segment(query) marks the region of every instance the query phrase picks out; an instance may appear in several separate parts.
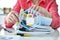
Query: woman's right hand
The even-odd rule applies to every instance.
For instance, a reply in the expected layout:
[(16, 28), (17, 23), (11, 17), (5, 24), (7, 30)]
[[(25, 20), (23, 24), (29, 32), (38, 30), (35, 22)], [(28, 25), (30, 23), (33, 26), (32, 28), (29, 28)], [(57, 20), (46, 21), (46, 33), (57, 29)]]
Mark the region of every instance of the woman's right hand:
[(6, 19), (7, 23), (13, 23), (14, 24), (20, 20), (18, 18), (19, 16), (18, 12), (14, 11), (12, 11), (7, 15)]

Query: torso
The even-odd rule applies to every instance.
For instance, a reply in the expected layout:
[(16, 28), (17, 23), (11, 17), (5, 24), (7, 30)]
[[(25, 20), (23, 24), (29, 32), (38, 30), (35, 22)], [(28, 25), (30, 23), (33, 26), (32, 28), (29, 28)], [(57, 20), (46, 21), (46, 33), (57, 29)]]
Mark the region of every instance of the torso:
[(49, 6), (48, 5), (50, 4), (51, 0), (47, 0), (44, 2), (42, 1), (41, 3), (40, 0), (37, 1), (37, 0), (36, 1), (38, 2), (34, 2), (33, 0), (30, 0), (28, 3), (27, 0), (20, 0), (19, 3), (21, 7), (21, 8), (26, 9), (27, 9), (33, 5), (35, 4), (36, 5), (41, 6), (47, 9), (48, 11)]
[(41, 0), (31, 0), (34, 5), (38, 5), (40, 1)]

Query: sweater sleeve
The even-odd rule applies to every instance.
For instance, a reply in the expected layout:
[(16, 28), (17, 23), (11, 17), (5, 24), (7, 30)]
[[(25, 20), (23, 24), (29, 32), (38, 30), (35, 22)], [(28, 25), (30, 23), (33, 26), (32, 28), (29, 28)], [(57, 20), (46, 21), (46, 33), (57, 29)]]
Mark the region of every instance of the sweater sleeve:
[(50, 6), (49, 11), (51, 13), (52, 17), (51, 27), (54, 29), (57, 29), (59, 26), (59, 18), (58, 11), (58, 7), (56, 3), (56, 1), (53, 1)]
[[(17, 2), (11, 11), (17, 11), (19, 14), (20, 11), (20, 7), (19, 0), (17, 0)], [(5, 16), (4, 22), (7, 29), (8, 28), (13, 28), (11, 27), (15, 24), (13, 23), (7, 23), (6, 18)]]

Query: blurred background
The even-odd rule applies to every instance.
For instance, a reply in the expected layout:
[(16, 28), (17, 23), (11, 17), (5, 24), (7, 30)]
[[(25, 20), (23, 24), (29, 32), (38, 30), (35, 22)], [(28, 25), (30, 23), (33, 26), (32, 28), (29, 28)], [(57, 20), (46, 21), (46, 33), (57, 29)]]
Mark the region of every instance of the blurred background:
[[(15, 4), (17, 0), (0, 0), (0, 24), (4, 24), (4, 17), (7, 16), (7, 15), (11, 10)], [(56, 1), (58, 5), (58, 12), (60, 16), (60, 1), (58, 0), (56, 0)], [(60, 28), (58, 29), (59, 31), (60, 29)]]
[(11, 10), (16, 3), (17, 0), (0, 0), (0, 24), (4, 24), (4, 17), (7, 16), (7, 15)]

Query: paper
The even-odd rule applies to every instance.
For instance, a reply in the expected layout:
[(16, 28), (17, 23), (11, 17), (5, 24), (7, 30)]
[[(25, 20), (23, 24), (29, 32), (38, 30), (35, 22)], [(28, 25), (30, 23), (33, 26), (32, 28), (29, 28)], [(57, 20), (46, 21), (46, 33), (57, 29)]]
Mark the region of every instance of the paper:
[(51, 23), (52, 22), (52, 18), (45, 17), (41, 16), (42, 20), (41, 18), (41, 24), (45, 26), (49, 26)]
[(52, 20), (52, 18), (48, 18), (48, 17), (41, 16), (41, 13), (31, 8), (29, 8), (28, 11), (34, 14), (36, 14), (36, 16), (37, 16), (35, 20), (35, 24), (37, 24), (45, 26), (49, 26), (51, 24)]
[[(31, 25), (31, 27), (34, 23), (34, 19), (31, 13), (31, 16), (29, 13), (26, 18), (26, 23), (27, 25)], [(29, 17), (30, 16), (32, 17)]]
[(5, 32), (3, 28), (0, 33), (0, 35), (5, 35)]
[[(30, 31), (27, 31), (27, 33), (32, 33), (32, 34), (35, 34), (38, 33), (39, 34), (41, 33), (42, 34), (42, 33), (45, 34), (46, 33), (47, 34), (47, 33), (51, 33), (51, 32), (55, 31), (49, 26), (51, 22), (53, 20), (49, 18), (47, 18), (40, 15), (39, 15), (40, 13), (37, 11), (36, 10), (34, 11), (35, 10), (29, 9), (30, 11), (33, 12), (33, 14), (27, 14), (26, 20), (25, 21), (26, 21), (26, 25), (23, 24), (22, 26), (24, 26), (25, 28), (27, 28), (27, 24), (29, 26), (29, 29)], [(20, 31), (20, 30), (18, 32), (22, 33), (23, 32), (23, 33), (26, 33), (25, 31)], [(33, 17), (34, 12), (36, 14), (36, 17)], [(24, 14), (21, 12), (21, 14)], [(20, 19), (20, 20), (22, 20)], [(35, 12), (36, 12), (36, 13)], [(21, 18), (22, 18), (22, 17)]]

